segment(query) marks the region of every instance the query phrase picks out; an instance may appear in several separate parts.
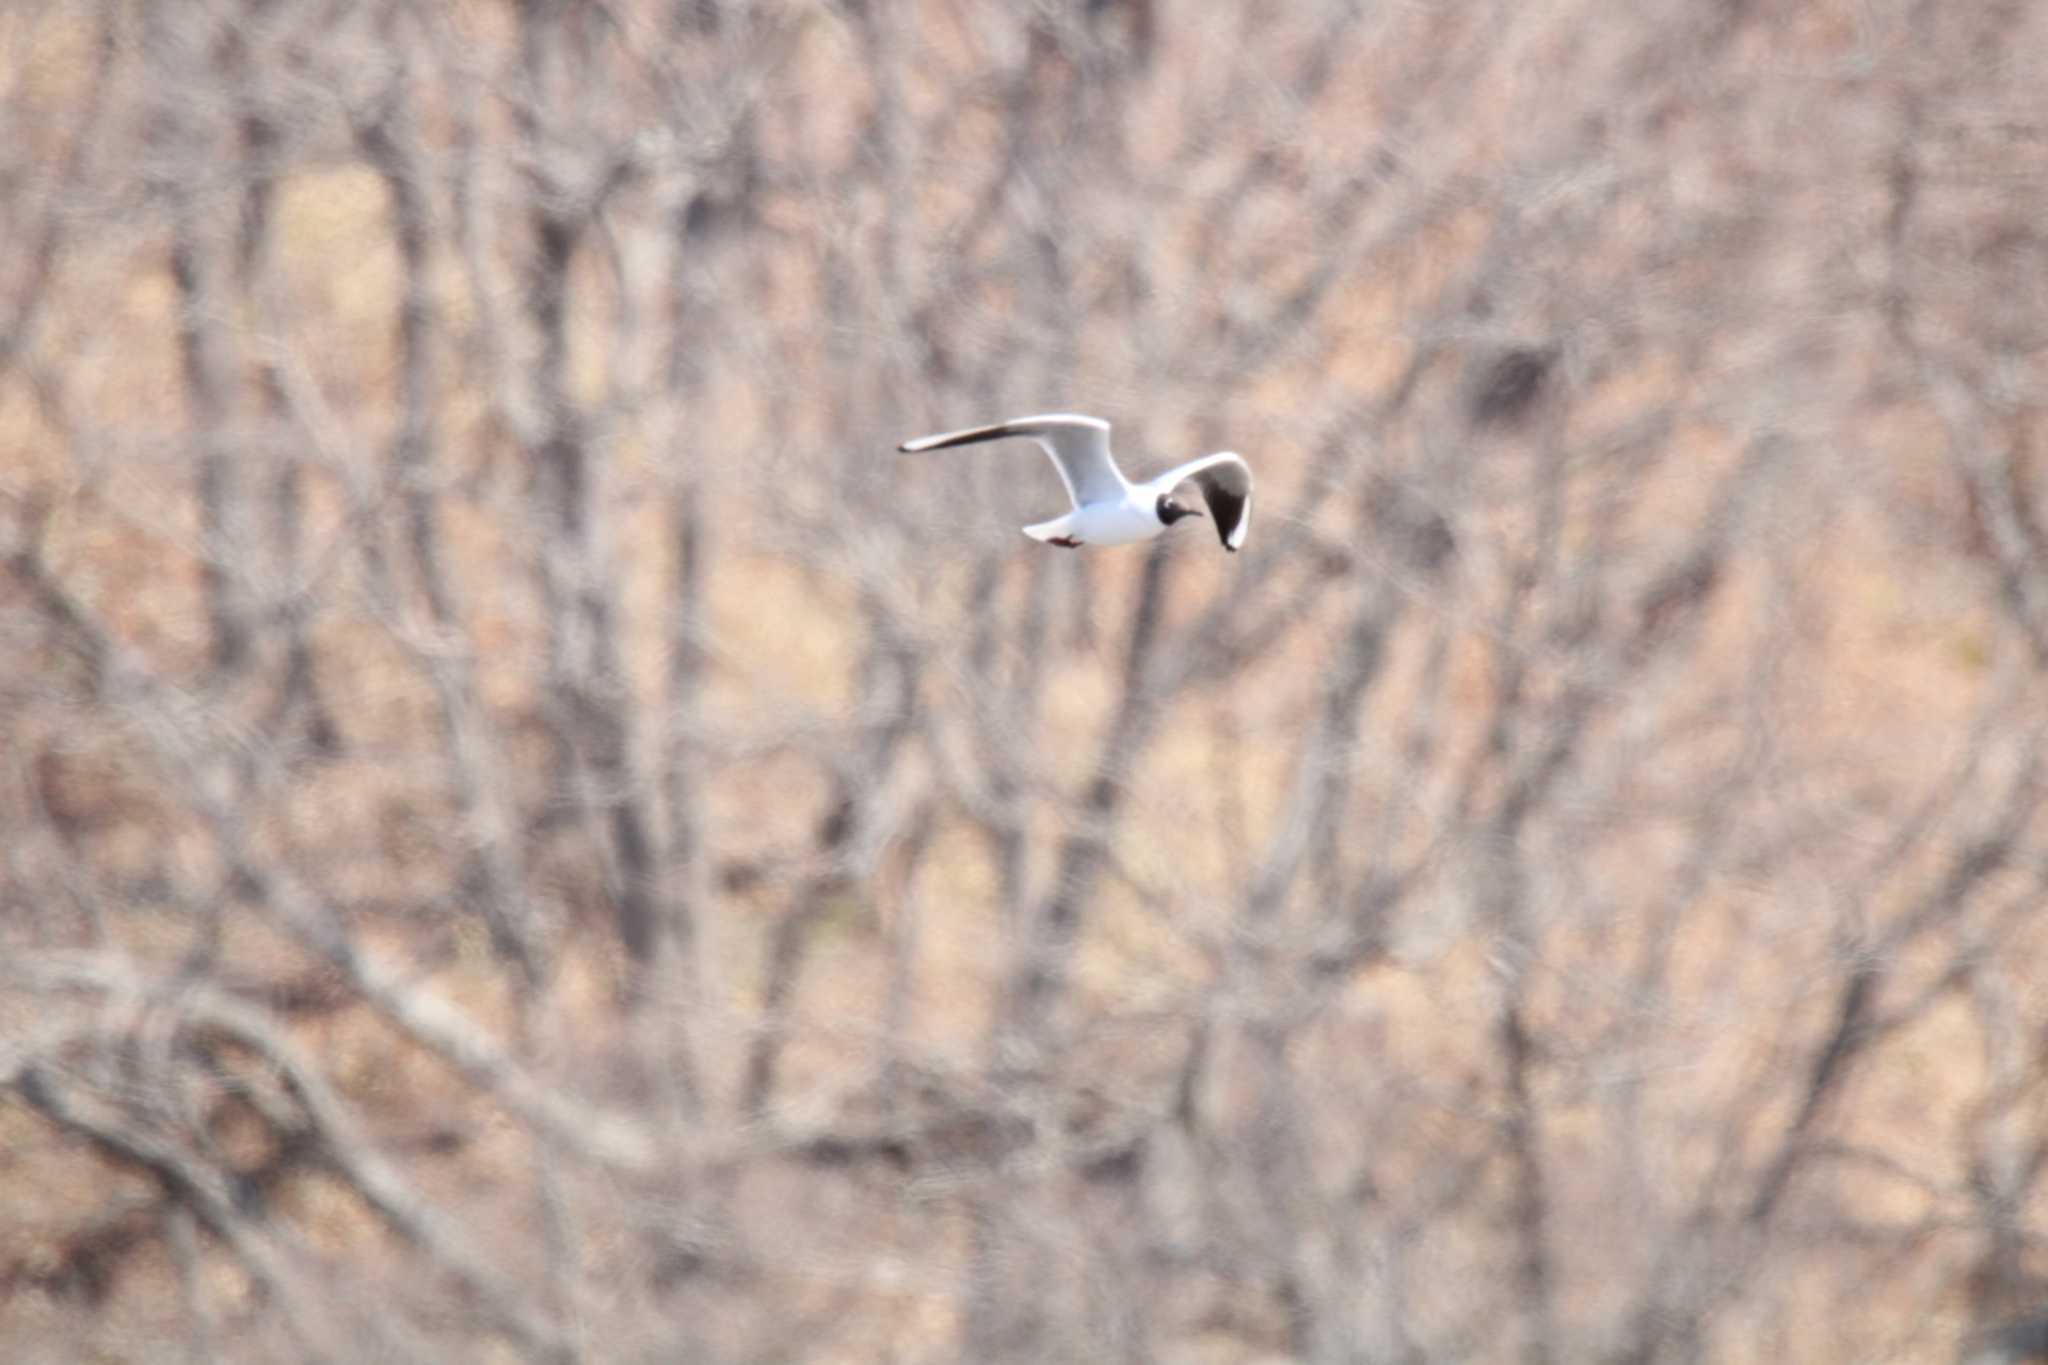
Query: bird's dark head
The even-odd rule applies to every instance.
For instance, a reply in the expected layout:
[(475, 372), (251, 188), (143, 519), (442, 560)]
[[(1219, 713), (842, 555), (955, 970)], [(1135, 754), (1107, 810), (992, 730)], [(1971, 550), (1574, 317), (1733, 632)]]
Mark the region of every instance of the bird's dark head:
[(1159, 497), (1156, 508), (1156, 514), (1163, 525), (1170, 526), (1180, 519), (1188, 517), (1204, 517), (1203, 512), (1182, 503), (1170, 494), (1166, 494)]

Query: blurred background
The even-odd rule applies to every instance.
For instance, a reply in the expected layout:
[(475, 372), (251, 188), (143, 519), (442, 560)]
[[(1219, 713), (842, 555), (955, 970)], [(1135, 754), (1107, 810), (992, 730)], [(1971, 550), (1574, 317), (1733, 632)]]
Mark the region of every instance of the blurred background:
[[(2048, 6), (1920, 0), (1322, 0), (1248, 7), (1183, 0), (0, 1), (0, 1333), (9, 1361), (1402, 1362), (2015, 1361), (2048, 1344), (2048, 991), (2048, 488)], [(1129, 471), (1235, 448), (1260, 479), (1244, 554), (1195, 521), (1144, 547), (1066, 554), (1017, 534), (1065, 505), (1051, 468), (1028, 444), (900, 457), (908, 436), (1055, 409), (1107, 416)]]

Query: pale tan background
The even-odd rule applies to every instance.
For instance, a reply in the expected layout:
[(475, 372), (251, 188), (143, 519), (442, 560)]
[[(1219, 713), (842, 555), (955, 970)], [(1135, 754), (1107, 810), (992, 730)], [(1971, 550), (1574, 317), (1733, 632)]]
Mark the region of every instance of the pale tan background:
[[(1939, 1362), (2046, 1307), (2048, 824), (2048, 7), (2017, 3), (1495, 0), (1229, 5), (1196, 0), (489, 3), (5, 0), (0, 18), (0, 1332), (10, 1361)], [(1261, 479), (1245, 554), (1190, 521), (1151, 547), (1070, 556), (1016, 534), (1061, 507), (1053, 473), (1029, 446), (898, 457), (905, 436), (1052, 408), (1107, 415), (1132, 470), (1234, 447)]]

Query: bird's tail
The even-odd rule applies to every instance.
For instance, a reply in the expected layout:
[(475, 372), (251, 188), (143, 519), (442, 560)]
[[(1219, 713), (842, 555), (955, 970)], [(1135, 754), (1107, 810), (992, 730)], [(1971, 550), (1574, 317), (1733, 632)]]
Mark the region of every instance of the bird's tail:
[(1071, 536), (1070, 524), (1073, 517), (1070, 513), (1048, 521), (1022, 527), (1023, 534), (1042, 542), (1047, 542)]

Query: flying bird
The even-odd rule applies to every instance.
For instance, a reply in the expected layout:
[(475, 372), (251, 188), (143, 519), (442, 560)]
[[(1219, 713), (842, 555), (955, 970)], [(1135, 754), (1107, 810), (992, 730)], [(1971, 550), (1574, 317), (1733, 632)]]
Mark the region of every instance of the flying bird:
[(1204, 514), (1173, 497), (1175, 488), (1191, 480), (1199, 488), (1224, 548), (1234, 553), (1243, 546), (1251, 509), (1252, 481), (1249, 467), (1239, 455), (1226, 451), (1191, 460), (1143, 483), (1130, 483), (1117, 467), (1109, 448), (1110, 423), (1096, 417), (1053, 413), (905, 441), (898, 450), (916, 453), (1015, 437), (1033, 439), (1053, 461), (1073, 505), (1066, 515), (1022, 528), (1025, 534), (1043, 542), (1070, 548), (1130, 544), (1154, 538), (1178, 520)]

